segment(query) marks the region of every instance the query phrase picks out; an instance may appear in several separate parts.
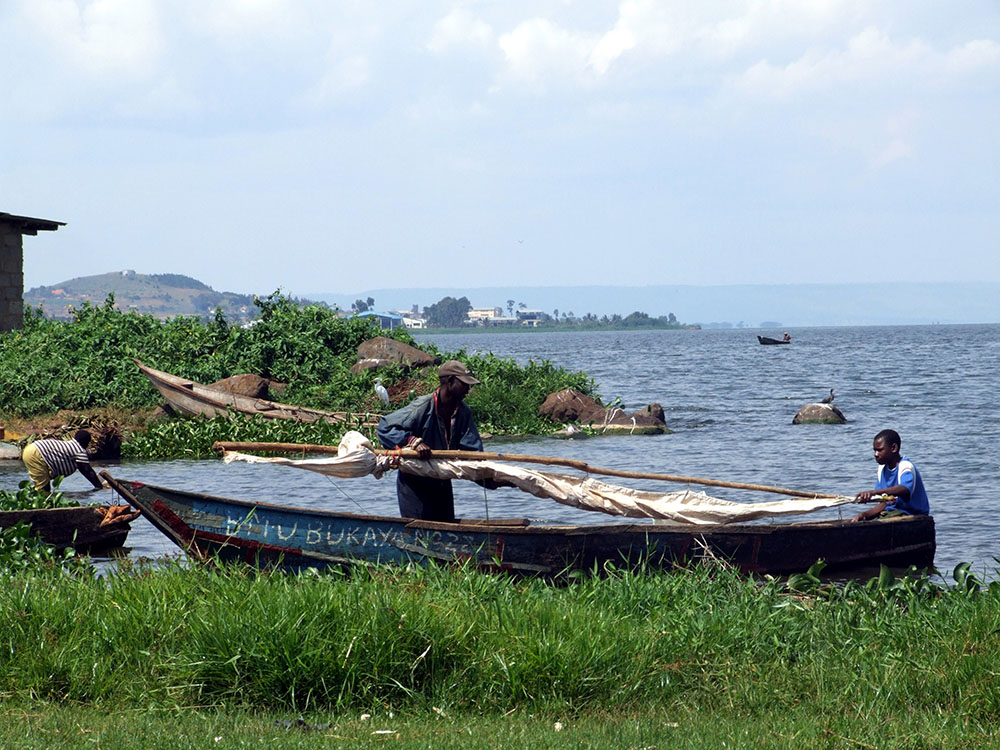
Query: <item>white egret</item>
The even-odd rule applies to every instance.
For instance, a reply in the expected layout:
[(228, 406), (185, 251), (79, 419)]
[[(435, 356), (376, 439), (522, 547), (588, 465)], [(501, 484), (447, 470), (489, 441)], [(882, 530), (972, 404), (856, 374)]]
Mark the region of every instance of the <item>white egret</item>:
[(382, 384), (381, 378), (376, 377), (375, 380), (375, 384), (374, 389), (377, 396), (384, 406), (388, 407), (390, 404), (390, 398), (387, 389)]

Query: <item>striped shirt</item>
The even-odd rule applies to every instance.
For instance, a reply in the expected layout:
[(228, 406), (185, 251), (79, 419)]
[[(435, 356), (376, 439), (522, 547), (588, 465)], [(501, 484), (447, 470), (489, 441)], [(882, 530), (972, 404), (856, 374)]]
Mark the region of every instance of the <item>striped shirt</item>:
[(33, 442), (47, 465), (54, 476), (68, 476), (77, 470), (79, 464), (89, 465), (89, 458), (87, 452), (76, 440), (42, 439)]

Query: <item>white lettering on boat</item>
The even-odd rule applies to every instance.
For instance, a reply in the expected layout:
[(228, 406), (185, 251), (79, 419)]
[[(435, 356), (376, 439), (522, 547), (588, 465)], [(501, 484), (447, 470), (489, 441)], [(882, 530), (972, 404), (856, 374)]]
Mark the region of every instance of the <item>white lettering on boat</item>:
[(431, 551), (453, 555), (487, 558), (495, 555), (495, 548), (483, 540), (475, 540), (454, 532), (444, 532), (437, 530), (406, 529), (390, 526), (386, 527), (361, 525), (349, 528), (342, 525), (321, 523), (300, 529), (297, 522), (289, 526), (263, 519), (259, 525), (250, 523), (246, 517), (226, 519), (225, 530), (226, 535), (242, 535), (268, 542), (273, 536), (284, 543), (298, 536), (302, 548), (324, 548), (335, 554), (338, 548), (355, 548), (380, 549), (388, 546), (413, 545), (426, 548)]

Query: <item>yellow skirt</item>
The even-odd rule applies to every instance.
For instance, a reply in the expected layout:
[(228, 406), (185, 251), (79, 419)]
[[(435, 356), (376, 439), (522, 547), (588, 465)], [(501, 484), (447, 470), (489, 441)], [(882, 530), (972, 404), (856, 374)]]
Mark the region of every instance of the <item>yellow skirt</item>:
[(25, 446), (22, 452), (22, 460), (26, 467), (30, 478), (35, 488), (41, 491), (48, 491), (53, 477), (52, 473), (36, 446), (32, 443)]

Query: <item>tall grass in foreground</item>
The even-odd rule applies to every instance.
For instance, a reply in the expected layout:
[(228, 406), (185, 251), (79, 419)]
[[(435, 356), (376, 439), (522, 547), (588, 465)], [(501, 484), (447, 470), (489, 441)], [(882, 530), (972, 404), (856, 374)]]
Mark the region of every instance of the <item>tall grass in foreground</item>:
[(834, 589), (804, 596), (777, 582), (755, 582), (724, 571), (697, 569), (681, 573), (621, 572), (559, 586), (447, 568), (379, 569), (347, 576), (271, 575), (170, 565), (158, 570), (121, 572), (105, 579), (42, 573), (9, 579), (0, 594), (0, 692), (5, 696), (123, 707), (252, 707), (271, 710), (476, 711), (496, 715), (512, 710), (578, 712), (662, 709), (771, 712), (795, 705), (875, 722), (907, 713), (946, 714), (974, 723), (1000, 719), (1000, 591), (969, 585), (947, 589), (918, 583)]

